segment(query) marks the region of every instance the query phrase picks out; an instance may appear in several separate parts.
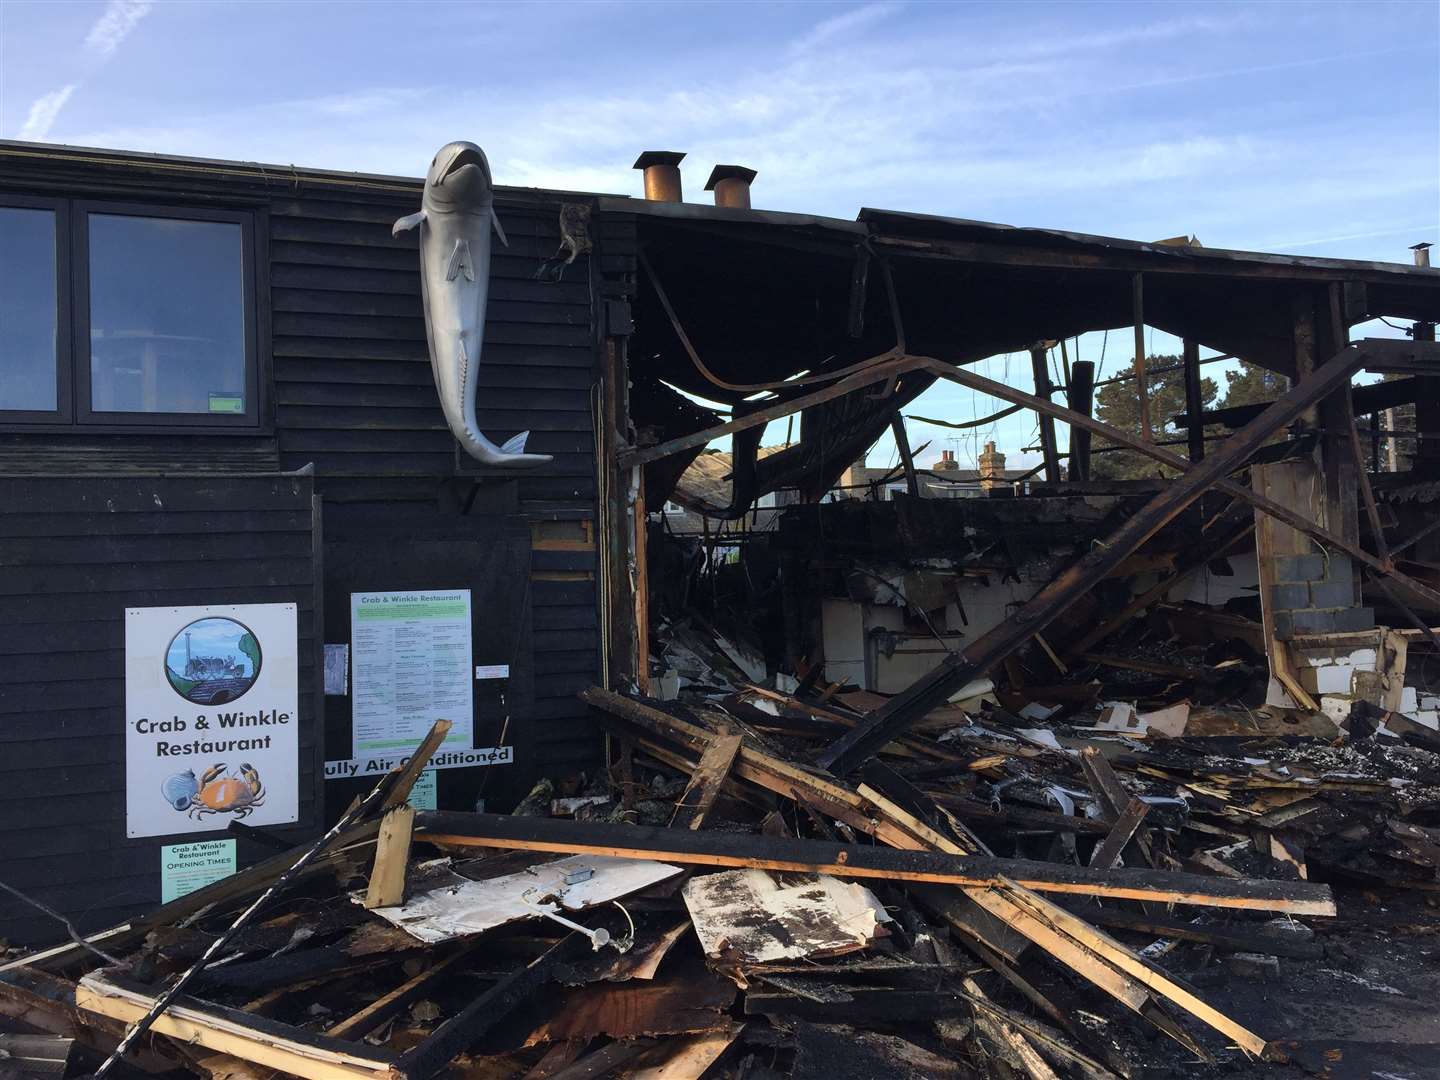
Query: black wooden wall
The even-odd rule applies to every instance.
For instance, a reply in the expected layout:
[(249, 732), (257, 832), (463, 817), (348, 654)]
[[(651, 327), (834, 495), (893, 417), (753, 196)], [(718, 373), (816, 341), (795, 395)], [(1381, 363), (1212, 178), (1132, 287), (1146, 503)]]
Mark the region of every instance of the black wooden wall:
[[(397, 533), (436, 540), (481, 539), (495, 518), (519, 518), (531, 529), (530, 588), (522, 595), (531, 628), (518, 664), (533, 667), (533, 698), (522, 683), (512, 688), (512, 722), (532, 748), (486, 790), (501, 802), (540, 775), (562, 776), (598, 762), (602, 742), (575, 694), (598, 679), (597, 573), (593, 394), (598, 360), (590, 259), (582, 257), (556, 283), (535, 281), (536, 268), (559, 246), (560, 197), (503, 197), (498, 207), (510, 246), (495, 245), (477, 408), (480, 426), (494, 442), (529, 429), (527, 449), (555, 455), (553, 464), (505, 478), (458, 454), (439, 407), (428, 357), (420, 298), (416, 233), (390, 238), (393, 219), (418, 207), (419, 187), (387, 198), (329, 191), (271, 202), (270, 264), (277, 427), (281, 467), (313, 463), (326, 508), (326, 538), (333, 542)], [(372, 581), (401, 580), (420, 588), (425, 565), (418, 550), (403, 560), (376, 559)], [(348, 618), (348, 597), (338, 588), (327, 595), (327, 622), (335, 634)], [(470, 576), (476, 580), (510, 565), (502, 551), (489, 560), (481, 546)], [(433, 587), (451, 587), (448, 565)], [(489, 718), (478, 715), (477, 733)]]
[[(227, 536), (208, 530), (140, 554), (87, 541), (75, 518), (37, 509), (47, 485), (18, 478), (70, 476), (66, 487), (87, 507), (111, 484), (150, 483), (141, 474), (202, 475), (219, 511), (259, 481), (313, 465), (313, 488), (323, 507), (323, 550), (337, 561), (315, 625), (333, 642), (348, 641), (349, 591), (418, 587), (454, 587), (464, 579), (476, 594), (516, 608), (493, 620), (497, 627), (520, 627), (504, 703), (517, 760), (482, 788), (492, 808), (506, 808), (538, 775), (565, 776), (600, 763), (603, 743), (575, 693), (600, 679), (594, 409), (603, 303), (597, 296), (600, 255), (581, 255), (556, 282), (536, 280), (536, 268), (559, 247), (561, 206), (590, 196), (501, 188), (496, 205), (510, 242), (495, 249), (478, 406), (480, 425), (496, 443), (528, 428), (530, 449), (555, 455), (554, 463), (520, 475), (489, 474), (458, 452), (439, 407), (426, 349), (415, 233), (391, 238), (392, 222), (419, 207), (420, 181), (0, 143), (0, 191), (247, 210), (256, 213), (264, 424), (246, 434), (44, 431), (0, 425), (0, 483), (10, 484), (0, 518), (25, 521), (34, 554), (55, 542), (81, 567), (150, 589), (185, 588), (197, 603), (261, 598), (277, 588), (228, 556), (244, 548), (249, 526)], [(18, 721), (40, 696), (82, 694), (63, 662), (0, 651), (0, 683), (28, 688), (5, 692), (1, 738), (17, 743), (0, 772), (41, 774), (51, 754), (72, 756), (63, 773), (19, 785), (11, 807), (37, 813), (49, 798), (72, 798), (61, 832), (23, 828), (16, 813), (0, 825), (13, 842), (0, 855), (33, 862), (32, 884), (51, 871), (70, 875), (75, 887), (61, 899), (83, 905), (114, 869), (138, 891), (159, 876), (119, 855), (124, 821), (85, 817), (80, 806), (97, 776), (122, 769), (123, 643), (92, 655), (89, 678), (105, 681), (112, 704), (93, 711), (85, 739), (47, 738), (44, 722)], [(18, 614), (51, 617), (43, 581), (0, 553), (0, 576), (12, 585), (0, 599), (0, 642), (29, 640)], [(56, 610), (118, 621), (134, 598), (108, 592), (62, 600)], [(330, 698), (336, 708), (327, 743), (313, 760), (348, 757), (348, 702)], [(477, 738), (501, 708), (477, 682)], [(441, 799), (470, 799), (481, 785), (441, 778)], [(118, 805), (119, 791), (106, 789), (101, 805)], [(332, 783), (330, 810), (345, 803)]]
[[(299, 824), (269, 830), (297, 842), (315, 831), (321, 819), (316, 648), (317, 559), (311, 477), (54, 477), (0, 477), (0, 879), (69, 914), (85, 930), (101, 929), (160, 901), (160, 845), (214, 837), (214, 832), (131, 840), (125, 836), (124, 685), (125, 607), (292, 602), (298, 605), (301, 802)], [(32, 942), (64, 936), (62, 927), (7, 896), (0, 899), (0, 938)], [(266, 852), (241, 839), (236, 856), (249, 862)]]

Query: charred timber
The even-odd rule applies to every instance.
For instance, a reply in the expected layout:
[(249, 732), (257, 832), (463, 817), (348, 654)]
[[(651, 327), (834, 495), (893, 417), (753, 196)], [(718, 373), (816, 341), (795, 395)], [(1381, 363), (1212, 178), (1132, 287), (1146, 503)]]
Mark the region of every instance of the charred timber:
[[(821, 756), (818, 763), (838, 775), (847, 774), (970, 681), (986, 673), (1055, 620), (1207, 490), (1225, 480), (1230, 472), (1241, 467), (1273, 435), (1338, 387), (1348, 385), (1349, 377), (1364, 365), (1369, 353), (1349, 346), (1294, 386), (1252, 423), (1226, 441), (1212, 456), (1187, 468), (1166, 491), (1159, 494), (1103, 542), (1043, 588), (1012, 617), (945, 661), (833, 743)], [(1035, 398), (1036, 405), (1054, 406)]]
[(688, 865), (740, 867), (979, 887), (999, 887), (1013, 882), (1039, 891), (1319, 915), (1335, 914), (1329, 887), (1307, 882), (1252, 880), (1124, 868), (1103, 871), (1059, 864), (832, 843), (774, 837), (456, 812), (423, 812), (417, 815), (417, 839), (444, 846), (495, 848), (661, 860)]

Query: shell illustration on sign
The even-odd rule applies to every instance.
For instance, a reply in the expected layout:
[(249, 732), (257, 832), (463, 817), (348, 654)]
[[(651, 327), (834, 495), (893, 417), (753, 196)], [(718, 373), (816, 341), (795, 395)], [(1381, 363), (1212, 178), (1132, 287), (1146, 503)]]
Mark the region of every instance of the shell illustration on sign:
[(171, 641), (166, 651), (164, 662), (166, 676), (172, 688), (182, 697), (195, 704), (211, 706), (231, 702), (243, 696), (254, 684), (259, 674), (262, 658), (260, 643), (253, 632), (241, 623), (229, 618), (212, 617), (197, 620), (185, 626)]
[(418, 227), (422, 293), (429, 351), (438, 394), (446, 420), (456, 439), (470, 456), (487, 465), (516, 468), (531, 467), (551, 461), (551, 455), (524, 453), (528, 430), (497, 446), (480, 432), (476, 415), (476, 400), (488, 294), (492, 229), (509, 245), (495, 213), (491, 172), (484, 152), (474, 143), (459, 141), (444, 145), (435, 156), (426, 175), (421, 211), (398, 219), (391, 230), (394, 236)]
[(162, 785), (162, 795), (175, 811), (186, 812), (193, 818), (202, 818), (210, 814), (231, 813), (241, 819), (264, 804), (265, 790), (257, 769), (248, 763), (241, 763), (238, 776), (227, 774), (228, 766), (224, 763), (218, 763), (205, 770), (198, 781), (192, 769), (169, 776)]

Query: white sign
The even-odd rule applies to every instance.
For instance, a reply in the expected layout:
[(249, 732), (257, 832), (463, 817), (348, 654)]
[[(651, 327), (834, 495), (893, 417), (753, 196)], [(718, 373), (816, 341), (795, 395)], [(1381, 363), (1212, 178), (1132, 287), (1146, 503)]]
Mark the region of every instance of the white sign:
[(509, 664), (500, 665), (481, 665), (475, 667), (475, 677), (476, 681), (487, 680), (503, 680), (509, 678)]
[(161, 848), (162, 903), (168, 903), (200, 888), (234, 874), (236, 870), (236, 841), (231, 839), (165, 846)]
[(298, 658), (296, 605), (289, 604), (126, 609), (126, 768), (127, 836), (138, 837), (221, 830), (238, 818), (258, 827), (298, 821)]
[(471, 676), (471, 598), (469, 590), (351, 593), (352, 637), (351, 693), (354, 757), (371, 758), (400, 750), (412, 752), (439, 718), (453, 723), (444, 745), (451, 747), (469, 747), (472, 743), (473, 694)]
[[(358, 777), (377, 778), (407, 762), (411, 754), (408, 752), (329, 761), (325, 762), (325, 780), (343, 780)], [(442, 769), (511, 764), (514, 760), (514, 746), (443, 750), (435, 753), (426, 769)]]

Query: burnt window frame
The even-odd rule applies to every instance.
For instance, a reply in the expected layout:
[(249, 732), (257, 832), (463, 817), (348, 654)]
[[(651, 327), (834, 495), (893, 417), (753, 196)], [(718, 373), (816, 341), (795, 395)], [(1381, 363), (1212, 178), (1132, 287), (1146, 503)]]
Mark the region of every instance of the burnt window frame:
[[(0, 431), (60, 433), (146, 433), (269, 434), (268, 399), (270, 358), (264, 335), (268, 334), (269, 322), (265, 213), (254, 208), (189, 207), (182, 204), (126, 201), (89, 197), (38, 196), (0, 191), (0, 206), (51, 209), (56, 214), (57, 292), (57, 411), (43, 412), (0, 409)], [(241, 302), (243, 307), (245, 412), (239, 413), (114, 412), (94, 410), (91, 394), (89, 219), (92, 214), (237, 224), (241, 231)]]

